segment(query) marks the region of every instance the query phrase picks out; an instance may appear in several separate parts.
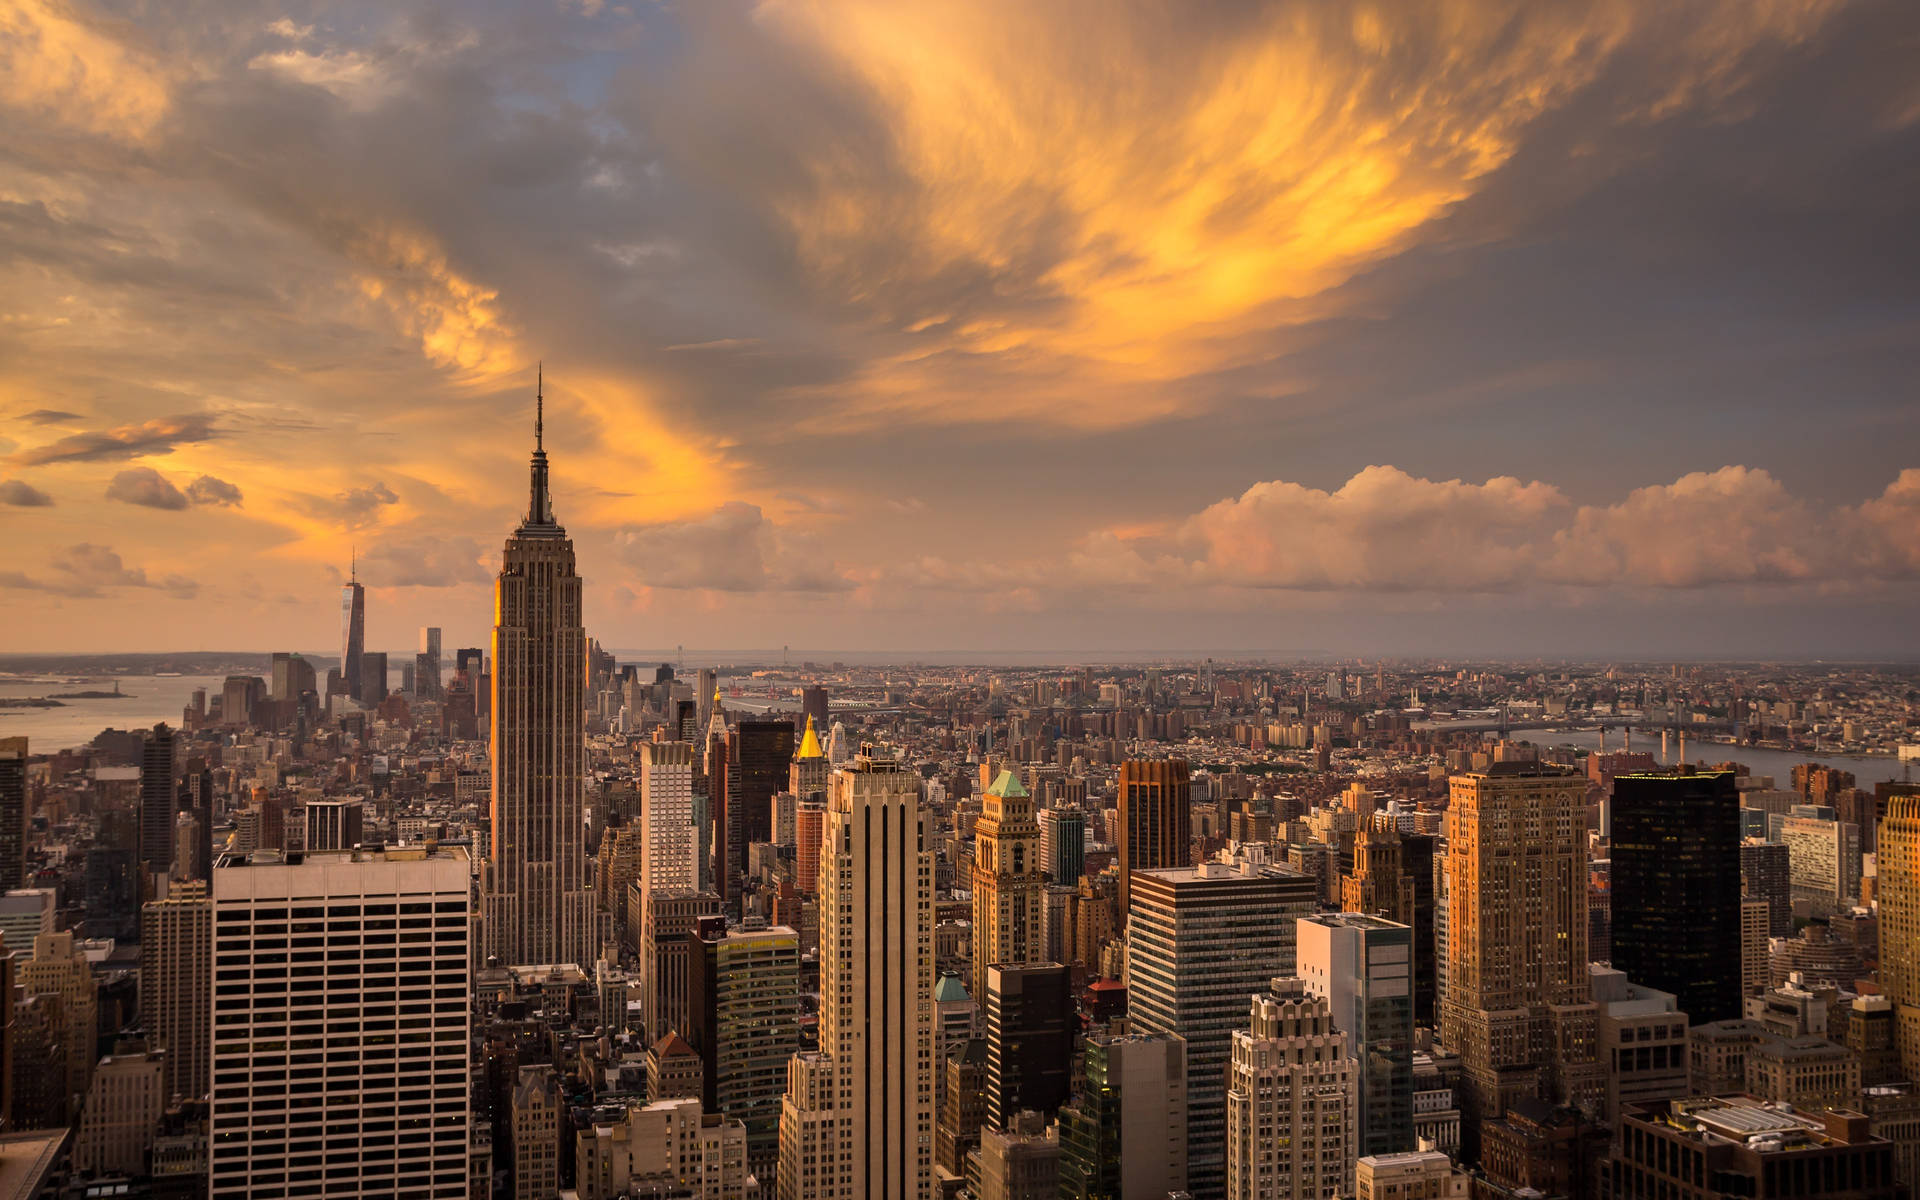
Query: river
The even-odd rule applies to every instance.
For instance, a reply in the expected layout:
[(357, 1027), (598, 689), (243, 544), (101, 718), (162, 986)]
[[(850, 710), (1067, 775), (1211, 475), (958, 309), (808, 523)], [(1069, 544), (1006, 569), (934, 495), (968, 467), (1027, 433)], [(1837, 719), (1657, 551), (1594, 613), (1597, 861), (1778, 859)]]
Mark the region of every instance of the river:
[[(1799, 753), (1770, 749), (1746, 747), (1689, 739), (1686, 759), (1696, 764), (1732, 761), (1744, 764), (1754, 776), (1773, 776), (1776, 788), (1790, 789), (1792, 768), (1799, 763), (1818, 762), (1854, 773), (1857, 787), (1871, 791), (1877, 782), (1904, 779), (1907, 765), (1890, 756), (1859, 756)], [(1515, 732), (1512, 737), (1536, 741), (1543, 745), (1568, 745), (1595, 750), (1601, 739), (1597, 730)], [(1674, 764), (1678, 759), (1678, 736), (1668, 738), (1668, 755), (1662, 759), (1660, 733), (1635, 730), (1632, 739), (1632, 749), (1653, 753), (1657, 761)], [(1620, 730), (1608, 730), (1605, 741), (1609, 750), (1617, 751), (1624, 748)]]
[(0, 708), (0, 737), (28, 736), (30, 753), (43, 753), (85, 745), (105, 728), (132, 729), (149, 728), (161, 720), (177, 728), (196, 688), (207, 688), (210, 696), (218, 694), (226, 676), (193, 676), (109, 675), (101, 676), (0, 676), (0, 697), (23, 698), (84, 691), (112, 691), (117, 682), (123, 696), (117, 699), (65, 699), (58, 708)]

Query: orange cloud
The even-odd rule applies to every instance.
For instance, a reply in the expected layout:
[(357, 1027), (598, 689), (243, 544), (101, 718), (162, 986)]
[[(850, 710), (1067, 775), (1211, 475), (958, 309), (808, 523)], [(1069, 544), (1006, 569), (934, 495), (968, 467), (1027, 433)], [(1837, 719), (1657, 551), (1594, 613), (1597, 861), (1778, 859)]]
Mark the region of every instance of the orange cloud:
[(1329, 314), (1329, 292), (1428, 236), (1432, 225), (1512, 157), (1527, 126), (1587, 87), (1635, 39), (1663, 41), (1655, 95), (1621, 97), (1627, 115), (1729, 90), (1752, 46), (1803, 37), (1832, 4), (1723, 2), (1672, 13), (1656, 5), (1480, 3), (1284, 5), (1228, 16), (1180, 6), (963, 0), (903, 5), (887, 0), (771, 0), (757, 9), (758, 27), (826, 61), (880, 127), (876, 146), (827, 141), (800, 161), (806, 184), (789, 188), (777, 207), (807, 268), (892, 338), (850, 387), (822, 396), (855, 413), (903, 412), (938, 421), (1000, 420), (1015, 415), (1099, 428), (1175, 412), (1186, 400), (1174, 382), (1274, 353), (1270, 339), (1255, 352), (1244, 336)]
[(1910, 534), (1920, 513), (1920, 469), (1906, 469), (1881, 495), (1861, 505), (1823, 508), (1793, 495), (1767, 471), (1738, 466), (1688, 474), (1670, 484), (1637, 489), (1615, 503), (1576, 506), (1553, 485), (1502, 477), (1480, 483), (1426, 480), (1389, 466), (1373, 466), (1331, 492), (1284, 481), (1263, 482), (1192, 515), (1167, 536), (1130, 537), (1106, 530), (1083, 539), (1068, 558), (1069, 575), (1083, 585), (1159, 589), (1201, 586), (1310, 592), (1455, 594), (1517, 591), (1532, 587), (1692, 589), (1731, 585), (1810, 585), (1855, 587), (1920, 578), (1920, 541)]
[(5, 0), (0, 3), (0, 106), (30, 112), (82, 131), (134, 142), (145, 138), (170, 107), (166, 73), (150, 56), (118, 37), (107, 22), (56, 0)]

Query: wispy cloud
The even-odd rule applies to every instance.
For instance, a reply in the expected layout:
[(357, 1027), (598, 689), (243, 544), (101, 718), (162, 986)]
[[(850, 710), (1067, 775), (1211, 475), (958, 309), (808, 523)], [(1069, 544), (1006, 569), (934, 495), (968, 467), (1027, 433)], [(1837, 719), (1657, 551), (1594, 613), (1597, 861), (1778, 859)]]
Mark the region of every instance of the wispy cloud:
[(12, 456), (15, 462), (25, 465), (42, 465), (73, 462), (108, 461), (166, 454), (183, 444), (207, 441), (219, 435), (212, 417), (204, 414), (185, 414), (97, 431), (69, 435), (47, 445), (22, 451)]

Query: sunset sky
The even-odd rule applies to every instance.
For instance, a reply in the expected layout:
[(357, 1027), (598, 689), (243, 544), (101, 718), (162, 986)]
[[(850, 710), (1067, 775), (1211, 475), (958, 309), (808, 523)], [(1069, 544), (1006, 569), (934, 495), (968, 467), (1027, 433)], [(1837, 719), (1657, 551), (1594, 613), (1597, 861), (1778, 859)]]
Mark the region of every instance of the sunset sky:
[(0, 0), (0, 650), (339, 649), (339, 585), (357, 546), (372, 649), (410, 649), (419, 624), (444, 625), (449, 647), (482, 641), (500, 544), (525, 505), (536, 365), (543, 360), (556, 509), (578, 545), (591, 633), (610, 646), (942, 651), (1920, 655), (1920, 7), (1909, 0), (1592, 0), (1582, 3), (1211, 3), (1204, 0), (857, 0), (267, 5), (209, 0)]

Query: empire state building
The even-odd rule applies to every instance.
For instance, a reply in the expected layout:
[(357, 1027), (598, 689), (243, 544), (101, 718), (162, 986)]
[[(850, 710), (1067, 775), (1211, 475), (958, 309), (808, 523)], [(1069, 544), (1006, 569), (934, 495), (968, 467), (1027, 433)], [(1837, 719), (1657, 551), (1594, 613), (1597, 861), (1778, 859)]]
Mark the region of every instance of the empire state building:
[(507, 539), (497, 580), (491, 737), (492, 839), (483, 874), (482, 953), (503, 965), (592, 964), (600, 941), (593, 893), (587, 884), (583, 840), (586, 638), (582, 622), (582, 583), (576, 571), (573, 543), (553, 516), (543, 441), (543, 399), (538, 393), (528, 516)]

